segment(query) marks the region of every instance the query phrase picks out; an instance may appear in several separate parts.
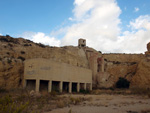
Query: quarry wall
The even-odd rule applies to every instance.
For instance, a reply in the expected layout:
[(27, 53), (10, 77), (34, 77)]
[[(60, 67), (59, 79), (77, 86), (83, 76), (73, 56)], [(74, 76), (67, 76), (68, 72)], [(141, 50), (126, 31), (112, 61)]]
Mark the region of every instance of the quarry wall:
[[(69, 64), (69, 65), (91, 69), (93, 74), (92, 78), (94, 83), (93, 87), (98, 88), (106, 88), (115, 87), (115, 84), (117, 80), (121, 77), (125, 78), (131, 82), (130, 87), (150, 87), (150, 73), (149, 75), (150, 70), (149, 61), (145, 55), (143, 54), (102, 54), (91, 48), (87, 50), (92, 52), (86, 52), (84, 48), (75, 47), (71, 46), (59, 47), (61, 48), (55, 47), (47, 46), (40, 44), (33, 43), (32, 41), (26, 40), (22, 38), (13, 38), (9, 36), (0, 36), (0, 88), (3, 88), (8, 89), (22, 87), (23, 76), (24, 72), (24, 61), (28, 59), (40, 58), (49, 59), (60, 62)], [(99, 66), (101, 71), (100, 72), (98, 68), (97, 67)], [(150, 52), (147, 52), (147, 57), (149, 53)], [(100, 67), (98, 63), (98, 62), (100, 62)], [(101, 64), (102, 62), (103, 66), (102, 68)], [(101, 59), (102, 60), (97, 60), (97, 59)], [(94, 65), (96, 68), (93, 68)]]

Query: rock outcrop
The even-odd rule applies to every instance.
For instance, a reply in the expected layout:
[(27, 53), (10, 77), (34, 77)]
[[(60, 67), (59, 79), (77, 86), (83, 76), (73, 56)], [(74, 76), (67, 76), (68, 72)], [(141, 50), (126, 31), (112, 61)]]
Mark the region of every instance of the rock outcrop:
[(141, 61), (138, 65), (136, 72), (132, 79), (131, 83), (131, 87), (134, 88), (146, 88), (144, 89), (150, 88), (150, 61), (146, 60), (148, 59), (145, 59), (141, 60)]
[(104, 72), (99, 72), (98, 74), (97, 83), (99, 84), (97, 84), (99, 88), (109, 88), (113, 87), (114, 88), (117, 81), (118, 81), (119, 77), (125, 78), (126, 79), (131, 82), (134, 75), (135, 75), (138, 64), (141, 60), (142, 58), (143, 60), (144, 56), (143, 54), (103, 54), (103, 57), (105, 61)]
[(37, 58), (41, 58), (52, 59), (56, 61), (67, 63), (72, 65), (87, 68), (89, 68), (88, 60), (86, 59), (86, 55), (83, 49), (79, 49), (78, 47), (69, 46), (63, 47), (56, 47), (46, 46), (42, 44), (36, 43), (31, 42), (33, 41), (22, 39), (24, 38), (13, 38), (9, 36), (0, 36), (0, 88), (5, 88), (7, 89), (20, 87), (21, 85), (23, 75), (24, 65), (24, 60), (28, 59)]
[(131, 87), (136, 88), (140, 88), (144, 89), (142, 88), (149, 89), (150, 87), (150, 41), (147, 45), (147, 52), (146, 50), (144, 59), (142, 59), (138, 65), (136, 72), (133, 78), (132, 79), (131, 83)]
[(42, 44), (36, 43), (31, 42), (33, 41), (22, 39), (24, 38), (13, 38), (9, 36), (0, 36), (0, 89), (3, 88), (9, 89), (12, 88), (16, 88), (21, 87), (24, 70), (24, 60), (28, 59), (37, 58), (41, 58), (52, 59), (56, 61), (67, 63), (72, 65), (91, 69), (93, 73), (93, 81), (94, 85), (92, 85), (96, 88), (108, 88), (115, 87), (116, 82), (118, 81), (119, 77), (122, 77), (131, 82), (130, 87), (141, 87), (141, 88), (145, 87), (149, 88), (150, 84), (150, 43), (147, 44), (147, 48), (148, 50), (149, 51), (145, 52), (145, 55), (141, 54), (101, 54), (101, 52), (99, 52), (91, 48), (85, 47), (82, 48), (78, 47), (69, 46), (61, 47), (56, 47), (46, 46)]

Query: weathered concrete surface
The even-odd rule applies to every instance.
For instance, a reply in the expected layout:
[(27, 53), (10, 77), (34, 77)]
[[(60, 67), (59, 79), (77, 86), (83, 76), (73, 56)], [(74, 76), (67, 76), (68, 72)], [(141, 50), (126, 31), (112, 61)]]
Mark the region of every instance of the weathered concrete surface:
[(88, 83), (92, 83), (92, 71), (90, 69), (82, 68), (75, 66), (73, 66), (69, 64), (58, 62), (49, 59), (45, 59), (37, 58), (39, 59), (34, 59), (26, 60), (25, 62), (25, 66), (24, 79), (29, 79), (34, 80), (32, 79), (46, 80), (63, 81), (67, 82)]

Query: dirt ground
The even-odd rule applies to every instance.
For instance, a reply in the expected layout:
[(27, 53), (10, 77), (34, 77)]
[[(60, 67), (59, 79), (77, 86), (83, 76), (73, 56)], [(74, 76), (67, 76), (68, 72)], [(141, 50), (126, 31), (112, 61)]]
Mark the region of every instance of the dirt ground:
[(87, 98), (87, 100), (83, 101), (76, 105), (69, 105), (66, 107), (54, 109), (52, 111), (46, 112), (44, 113), (150, 113), (150, 98), (147, 96), (128, 95), (112, 95), (108, 94), (96, 95), (80, 95), (82, 94), (71, 95), (67, 94), (69, 95), (60, 95), (60, 96), (65, 98), (69, 97), (78, 98)]

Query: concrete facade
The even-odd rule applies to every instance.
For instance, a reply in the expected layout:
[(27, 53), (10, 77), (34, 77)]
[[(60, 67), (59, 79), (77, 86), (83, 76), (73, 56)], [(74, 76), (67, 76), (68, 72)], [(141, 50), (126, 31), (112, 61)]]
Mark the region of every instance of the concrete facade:
[(86, 40), (84, 39), (79, 39), (78, 42), (78, 47), (86, 47)]
[(24, 78), (24, 83), (23, 83), (25, 88), (29, 86), (29, 87), (38, 92), (43, 89), (46, 88), (47, 91), (50, 92), (54, 89), (56, 90), (56, 89), (60, 91), (61, 92), (65, 91), (64, 90), (70, 93), (75, 90), (78, 92), (80, 91), (82, 85), (84, 86), (83, 89), (87, 89), (92, 90), (92, 71), (89, 69), (84, 68), (80, 67), (73, 66), (65, 63), (58, 62), (48, 59), (36, 58), (38, 59), (30, 59), (25, 61)]

